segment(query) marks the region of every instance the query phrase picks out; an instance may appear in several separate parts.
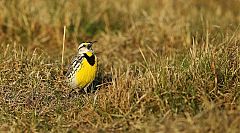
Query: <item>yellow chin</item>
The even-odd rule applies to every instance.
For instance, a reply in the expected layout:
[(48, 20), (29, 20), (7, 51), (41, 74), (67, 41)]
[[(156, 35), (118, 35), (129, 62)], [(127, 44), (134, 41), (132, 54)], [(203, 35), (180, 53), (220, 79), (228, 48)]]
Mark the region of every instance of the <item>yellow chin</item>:
[(90, 51), (89, 51), (85, 53), (90, 57), (94, 54)]

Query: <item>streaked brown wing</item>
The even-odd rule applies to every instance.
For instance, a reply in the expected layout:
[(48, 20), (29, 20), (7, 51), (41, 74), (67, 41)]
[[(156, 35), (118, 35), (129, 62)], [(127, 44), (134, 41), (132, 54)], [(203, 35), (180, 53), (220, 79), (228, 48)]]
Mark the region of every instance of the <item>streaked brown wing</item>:
[(83, 56), (82, 55), (78, 55), (76, 56), (72, 59), (72, 61), (70, 65), (69, 65), (66, 75), (66, 77), (70, 78), (71, 77), (72, 77), (76, 70), (80, 67), (82, 66), (80, 66), (83, 59)]

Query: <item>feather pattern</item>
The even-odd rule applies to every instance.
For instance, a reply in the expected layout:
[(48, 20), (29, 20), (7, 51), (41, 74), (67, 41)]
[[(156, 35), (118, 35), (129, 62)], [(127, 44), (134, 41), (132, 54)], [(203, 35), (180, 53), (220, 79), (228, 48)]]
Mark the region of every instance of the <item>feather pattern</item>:
[(80, 66), (82, 61), (84, 57), (84, 55), (78, 55), (76, 56), (72, 59), (72, 61), (70, 65), (69, 64), (68, 70), (66, 74), (67, 77), (69, 78), (73, 77), (73, 76), (77, 70), (78, 69), (81, 67), (82, 66)]

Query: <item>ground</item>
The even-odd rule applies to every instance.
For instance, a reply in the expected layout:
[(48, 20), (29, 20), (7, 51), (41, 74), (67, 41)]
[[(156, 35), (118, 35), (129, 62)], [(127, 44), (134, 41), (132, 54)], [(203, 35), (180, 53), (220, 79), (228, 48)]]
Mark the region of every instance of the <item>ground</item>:
[[(66, 1), (68, 0), (39, 0), (1, 0), (0, 5), (0, 104), (0, 131), (5, 132), (133, 132), (162, 132), (166, 133), (179, 132), (240, 132), (240, 126), (240, 40), (240, 0), (227, 0), (133, 0), (129, 1), (123, 0), (114, 1), (110, 0)], [(74, 91), (69, 87), (63, 74), (75, 53), (80, 42), (97, 41), (93, 48), (97, 53), (99, 67), (97, 76), (87, 93), (79, 91)], [(66, 25), (66, 32), (65, 48), (62, 60), (63, 29)]]

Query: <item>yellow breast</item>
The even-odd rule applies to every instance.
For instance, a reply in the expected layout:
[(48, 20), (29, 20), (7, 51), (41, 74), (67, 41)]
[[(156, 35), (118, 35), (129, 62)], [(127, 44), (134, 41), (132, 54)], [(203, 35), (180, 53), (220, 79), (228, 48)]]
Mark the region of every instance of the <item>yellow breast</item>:
[(86, 58), (83, 59), (80, 67), (77, 71), (75, 75), (75, 85), (80, 88), (82, 89), (83, 88), (87, 87), (94, 79), (96, 75), (97, 67), (97, 59), (95, 56), (95, 64), (93, 66), (89, 64), (89, 63)]

